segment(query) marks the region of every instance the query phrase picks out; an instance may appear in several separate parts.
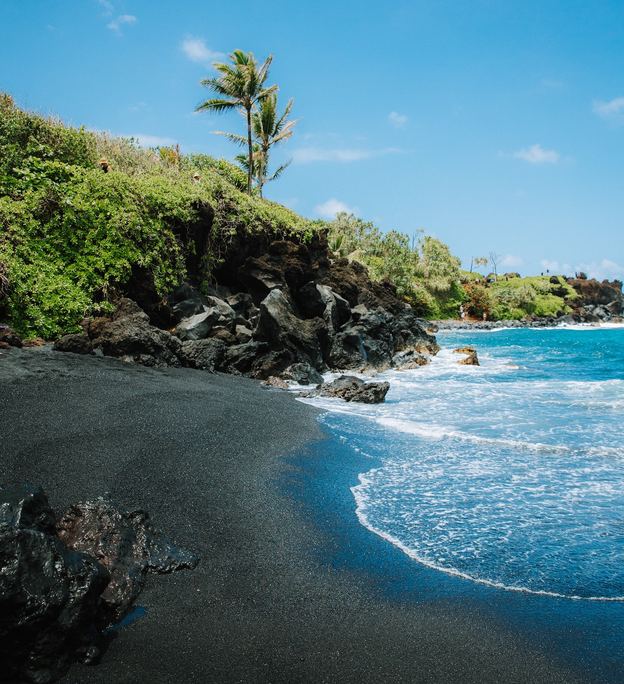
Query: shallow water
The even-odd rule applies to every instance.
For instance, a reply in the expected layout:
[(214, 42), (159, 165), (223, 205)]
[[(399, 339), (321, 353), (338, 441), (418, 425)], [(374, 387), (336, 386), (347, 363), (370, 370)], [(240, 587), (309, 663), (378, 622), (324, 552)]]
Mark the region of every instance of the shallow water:
[[(371, 458), (371, 469), (363, 472), (353, 490), (360, 522), (424, 565), (479, 582), (511, 590), (602, 601), (624, 600), (624, 449), (621, 424), (624, 417), (624, 329), (573, 329), (531, 330), (521, 329), (479, 333), (459, 332), (438, 335), (442, 350), (429, 366), (405, 372), (393, 371), (377, 376), (392, 382), (386, 403), (378, 406), (353, 405), (331, 400), (313, 400), (329, 410), (323, 420), (330, 430), (356, 451)], [(460, 366), (451, 349), (468, 344), (478, 349), (481, 367)]]

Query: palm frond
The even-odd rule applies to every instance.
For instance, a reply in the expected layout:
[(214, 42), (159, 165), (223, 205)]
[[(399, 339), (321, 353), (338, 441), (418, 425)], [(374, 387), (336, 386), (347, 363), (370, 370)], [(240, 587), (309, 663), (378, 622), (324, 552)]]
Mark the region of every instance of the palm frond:
[(196, 111), (212, 111), (221, 112), (230, 110), (240, 105), (236, 100), (225, 100), (214, 98), (205, 101), (196, 107)]
[(241, 146), (241, 147), (247, 145), (247, 137), (237, 134), (221, 131), (212, 131), (213, 134), (219, 135), (225, 137), (232, 142)]
[(292, 162), (292, 159), (285, 163), (280, 166), (270, 177), (266, 178), (266, 181), (271, 181), (275, 180), (280, 177), (285, 170), (289, 167)]

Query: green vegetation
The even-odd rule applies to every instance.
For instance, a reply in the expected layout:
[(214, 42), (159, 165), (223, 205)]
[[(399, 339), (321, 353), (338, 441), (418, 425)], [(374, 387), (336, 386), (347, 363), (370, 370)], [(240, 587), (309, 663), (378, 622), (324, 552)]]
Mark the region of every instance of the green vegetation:
[(346, 213), (339, 213), (334, 220), (327, 224), (330, 248), (336, 255), (359, 261), (368, 267), (369, 273), (374, 280), (390, 280), (397, 288), (398, 293), (420, 313), (433, 318), (455, 317), (465, 296), (460, 284), (460, 261), (450, 253), (448, 246), (433, 237), (420, 235), (417, 240), (412, 240), (405, 234), (395, 231), (383, 233), (373, 224)]
[[(294, 236), (307, 241), (317, 231), (327, 231), (330, 249), (337, 256), (363, 262), (374, 281), (391, 280), (399, 294), (422, 315), (432, 318), (458, 318), (461, 306), (469, 316), (499, 319), (557, 315), (568, 311), (567, 303), (578, 296), (562, 277), (519, 278), (512, 274), (487, 277), (460, 269), (460, 262), (442, 241), (420, 234), (413, 238), (396, 231), (383, 232), (369, 222), (343, 212), (330, 222), (307, 220), (284, 207), (248, 193), (251, 179), (239, 166), (203, 154), (182, 155), (177, 146), (148, 150), (140, 148), (135, 141), (63, 126), (61, 122), (19, 110), (8, 95), (0, 95), (0, 315), (7, 316), (17, 331), (26, 337), (41, 336), (50, 339), (78, 329), (82, 317), (110, 310), (114, 298), (136, 277), (150, 280), (159, 296), (164, 296), (185, 277), (193, 234), (203, 230), (208, 244), (199, 275), (207, 282), (235, 235), (264, 234), (272, 238)], [(250, 113), (256, 148), (254, 179), (261, 190), (267, 179), (268, 154), (273, 146), (290, 135), (295, 122), (289, 121), (291, 102), (279, 116), (273, 91), (265, 89), (258, 108)], [(258, 84), (263, 84), (269, 60), (259, 69)], [(484, 258), (475, 258), (472, 264), (483, 265)]]
[(485, 312), (487, 319), (498, 320), (519, 320), (528, 316), (545, 317), (553, 317), (570, 312), (567, 302), (574, 300), (578, 295), (562, 276), (536, 276), (532, 277), (500, 276), (496, 279), (486, 278), (474, 273), (462, 272), (462, 279), (467, 297), (465, 309), (468, 314), (480, 318)]
[[(418, 239), (410, 239), (407, 235), (394, 231), (383, 233), (371, 223), (341, 212), (328, 224), (330, 248), (336, 255), (359, 261), (368, 267), (371, 277), (376, 280), (389, 280), (395, 284), (399, 293), (422, 315), (434, 319), (458, 318), (462, 307), (468, 316), (481, 319), (485, 315), (489, 320), (520, 319), (530, 316), (547, 317), (560, 315), (571, 311), (566, 303), (578, 297), (575, 291), (562, 276), (554, 277), (542, 276), (522, 278), (514, 274), (484, 276), (476, 272), (460, 270), (460, 261), (452, 255), (447, 245), (432, 237), (420, 235)], [(472, 258), (471, 266), (487, 266), (490, 262), (496, 271), (498, 256), (493, 253), (488, 257)]]
[(39, 335), (49, 339), (76, 330), (83, 316), (109, 309), (112, 297), (131, 279), (137, 267), (147, 273), (162, 296), (185, 276), (185, 239), (194, 226), (202, 223), (202, 208), (208, 205), (215, 211), (209, 234), (210, 249), (204, 266), (207, 279), (229, 241), (237, 232), (264, 233), (276, 236), (296, 234), (309, 239), (314, 229), (313, 224), (282, 206), (245, 194), (246, 180), (242, 171), (232, 164), (203, 155), (182, 156), (176, 149), (143, 150), (134, 141), (67, 127), (56, 121), (17, 109), (9, 95), (0, 95), (0, 286), (6, 295), (0, 303), (17, 331), (27, 337)]

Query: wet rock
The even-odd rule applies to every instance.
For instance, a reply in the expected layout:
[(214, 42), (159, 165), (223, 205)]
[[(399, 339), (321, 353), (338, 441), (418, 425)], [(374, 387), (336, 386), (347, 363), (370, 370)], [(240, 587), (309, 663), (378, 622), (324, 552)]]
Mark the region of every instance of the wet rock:
[(410, 370), (429, 364), (429, 358), (426, 354), (413, 350), (407, 350), (395, 354), (392, 359), (392, 365), (401, 370)]
[(477, 353), (474, 347), (468, 346), (458, 348), (452, 351), (458, 354), (463, 354), (466, 356), (457, 362), (462, 365), (473, 365), (477, 366), (480, 365), (478, 358)]
[(303, 385), (321, 385), (324, 381), (322, 375), (314, 368), (310, 364), (299, 362), (291, 365), (282, 372), (281, 376), (284, 380), (288, 380)]
[(178, 356), (183, 365), (189, 367), (213, 372), (221, 364), (225, 351), (226, 345), (221, 340), (210, 338), (201, 340), (190, 340), (182, 343)]
[(93, 354), (93, 348), (90, 338), (85, 334), (68, 334), (55, 341), (53, 348), (55, 351), (82, 354)]
[(17, 488), (0, 492), (0, 643), (1, 679), (11, 681), (45, 683), (54, 681), (62, 676), (73, 661), (89, 662), (98, 658), (100, 650), (101, 594), (109, 580), (108, 572), (93, 557), (69, 549), (54, 535), (54, 515), (42, 490), (32, 488)]
[(301, 396), (313, 397), (316, 396), (340, 398), (348, 402), (375, 403), (380, 403), (384, 401), (390, 386), (388, 382), (366, 382), (354, 376), (343, 375), (332, 382), (323, 385), (310, 392), (305, 393)]
[(105, 499), (101, 498), (94, 501), (72, 505), (57, 523), (58, 537), (67, 547), (96, 559), (109, 573), (111, 579), (100, 595), (108, 618), (112, 623), (124, 616), (142, 589), (147, 572), (166, 573), (185, 568), (193, 569), (199, 560), (192, 554), (176, 547), (152, 527), (148, 514), (142, 510), (123, 514)]

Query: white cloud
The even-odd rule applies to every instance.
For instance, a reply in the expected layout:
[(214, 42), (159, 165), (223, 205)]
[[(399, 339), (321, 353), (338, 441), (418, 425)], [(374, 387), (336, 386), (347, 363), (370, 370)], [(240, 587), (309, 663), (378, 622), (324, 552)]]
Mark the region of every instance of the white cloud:
[(392, 110), (388, 116), (388, 120), (390, 124), (396, 128), (400, 128), (404, 126), (408, 121), (408, 116), (397, 112)]
[(550, 272), (554, 274), (561, 274), (568, 275), (573, 274), (574, 268), (569, 264), (565, 263), (561, 264), (558, 260), (553, 260), (543, 259), (540, 263), (543, 269)]
[(599, 116), (604, 119), (620, 119), (624, 118), (624, 97), (617, 97), (608, 101), (594, 101), (593, 106), (593, 111)]
[(522, 160), (532, 164), (556, 164), (560, 159), (560, 154), (556, 151), (552, 149), (546, 149), (537, 143), (527, 148), (521, 149), (513, 154), (514, 158)]
[(401, 151), (393, 147), (379, 150), (375, 150), (359, 148), (321, 148), (309, 146), (296, 149), (293, 153), (293, 159), (295, 163), (302, 164), (317, 162), (331, 162), (348, 163), (362, 160), (389, 154), (399, 153)]
[(587, 274), (590, 278), (613, 280), (613, 279), (624, 280), (624, 266), (606, 258), (601, 259), (603, 260), (579, 263), (573, 266), (568, 263), (561, 263), (556, 260), (543, 259), (540, 263), (543, 268), (554, 274), (562, 274), (572, 276), (576, 273), (583, 272)]
[(107, 27), (118, 35), (121, 35), (123, 26), (129, 26), (135, 24), (137, 20), (136, 16), (132, 15), (125, 14), (123, 15), (119, 15), (118, 17), (107, 24)]
[(614, 280), (612, 279), (624, 280), (624, 266), (621, 265), (607, 258), (604, 258), (600, 261), (595, 261), (588, 263), (582, 263), (577, 266), (575, 270), (584, 272), (589, 276), (601, 280)]
[(507, 268), (517, 268), (521, 267), (524, 263), (523, 259), (519, 256), (508, 254), (503, 257), (500, 262), (500, 265)]
[(114, 7), (112, 3), (108, 0), (97, 0), (98, 4), (102, 7), (106, 15), (110, 15), (114, 12)]
[(181, 45), (181, 49), (190, 61), (206, 64), (216, 59), (223, 57), (223, 53), (217, 52), (209, 49), (203, 40), (195, 37), (189, 36), (182, 41)]
[(120, 136), (126, 138), (133, 138), (142, 147), (157, 147), (172, 146), (176, 144), (176, 140), (172, 138), (139, 133), (137, 133), (130, 135), (126, 135)]
[(344, 212), (349, 213), (356, 213), (357, 211), (356, 207), (351, 207), (345, 203), (332, 197), (325, 202), (316, 206), (314, 211), (319, 215), (328, 219), (333, 219), (337, 213)]

